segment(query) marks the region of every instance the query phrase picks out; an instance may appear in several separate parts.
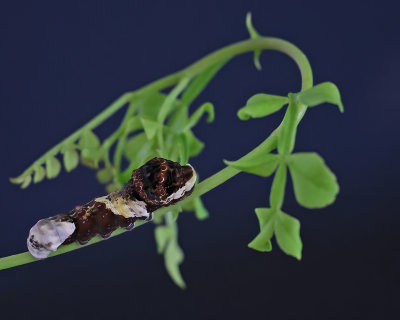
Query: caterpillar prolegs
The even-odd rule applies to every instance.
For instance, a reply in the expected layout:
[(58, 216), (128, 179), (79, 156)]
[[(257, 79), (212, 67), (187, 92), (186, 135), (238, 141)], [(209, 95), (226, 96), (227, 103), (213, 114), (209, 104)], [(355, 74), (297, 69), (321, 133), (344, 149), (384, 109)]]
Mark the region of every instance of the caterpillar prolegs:
[(28, 250), (35, 258), (44, 259), (61, 245), (69, 244), (76, 241), (84, 245), (92, 238), (98, 234), (104, 238), (108, 238), (112, 232), (121, 227), (131, 231), (136, 220), (151, 220), (153, 211), (180, 201), (192, 192), (196, 181), (196, 173), (190, 164), (184, 166), (172, 161), (160, 158), (154, 158), (146, 163), (141, 167), (133, 171), (132, 176), (128, 183), (120, 190), (101, 197), (96, 198), (86, 204), (76, 207), (67, 214), (61, 214), (40, 220), (31, 228), (27, 241)]

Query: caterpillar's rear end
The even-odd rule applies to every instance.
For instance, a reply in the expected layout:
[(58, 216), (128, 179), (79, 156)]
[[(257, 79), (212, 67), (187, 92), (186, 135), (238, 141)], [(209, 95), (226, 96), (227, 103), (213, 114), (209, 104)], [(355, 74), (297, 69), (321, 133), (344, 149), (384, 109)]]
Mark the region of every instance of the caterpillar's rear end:
[(151, 220), (153, 211), (180, 201), (192, 192), (196, 181), (196, 174), (193, 168), (189, 165), (182, 166), (178, 163), (160, 158), (154, 158), (139, 168), (133, 171), (131, 180), (121, 190), (93, 200), (84, 205), (75, 207), (71, 212), (40, 220), (31, 228), (27, 242), (28, 250), (35, 258), (44, 259), (61, 245), (69, 244), (76, 241), (84, 245), (94, 236), (99, 235), (104, 238), (108, 238), (112, 232), (119, 228), (125, 228), (131, 231), (136, 220)]

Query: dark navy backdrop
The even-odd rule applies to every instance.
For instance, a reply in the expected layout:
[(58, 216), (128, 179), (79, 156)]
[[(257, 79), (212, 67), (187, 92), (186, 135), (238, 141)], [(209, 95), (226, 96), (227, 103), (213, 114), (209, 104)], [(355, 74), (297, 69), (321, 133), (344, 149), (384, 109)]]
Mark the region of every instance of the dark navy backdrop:
[[(325, 209), (312, 211), (298, 207), (290, 190), (283, 206), (285, 210), (301, 219), (304, 249), (302, 262), (284, 255), (277, 247), (269, 254), (256, 253), (245, 246), (258, 230), (253, 208), (265, 206), (270, 182), (254, 176), (240, 175), (203, 197), (211, 215), (210, 219), (200, 223), (189, 212), (179, 219), (180, 242), (186, 253), (183, 274), (189, 288), (184, 292), (174, 286), (164, 270), (162, 258), (156, 254), (151, 225), (102, 243), (45, 261), (0, 272), (0, 312), (3, 319), (108, 319), (115, 316), (143, 319), (163, 318), (172, 319), (398, 319), (399, 313), (394, 303), (399, 299), (398, 181), (400, 177), (398, 140), (400, 52), (398, 11), (394, 1), (84, 1), (53, 2), (13, 1), (0, 6), (0, 49), (1, 171), (1, 226), (0, 257), (25, 251), (25, 239), (30, 226), (40, 218), (66, 211), (104, 192), (89, 169), (82, 168), (22, 191), (8, 182), (8, 178), (17, 174), (47, 149), (94, 116), (119, 95), (182, 68), (206, 54), (223, 46), (248, 37), (244, 24), (246, 11), (252, 11), (255, 24), (262, 34), (281, 37), (297, 44), (308, 55), (315, 73), (315, 82), (334, 81), (341, 90), (346, 111), (342, 116), (335, 107), (327, 106), (309, 110), (300, 127), (296, 150), (301, 151), (318, 151), (337, 175), (342, 189), (335, 204)], [(221, 72), (197, 102), (212, 101), (216, 107), (216, 123), (199, 125), (195, 132), (208, 144), (203, 153), (192, 161), (203, 178), (223, 168), (222, 158), (235, 159), (259, 143), (277, 124), (283, 114), (249, 122), (239, 122), (235, 111), (255, 92), (283, 94), (299, 89), (299, 74), (293, 62), (281, 54), (270, 52), (262, 55), (263, 72), (255, 71), (250, 53), (237, 58)], [(100, 134), (110, 132), (122, 118), (120, 113), (102, 127)]]

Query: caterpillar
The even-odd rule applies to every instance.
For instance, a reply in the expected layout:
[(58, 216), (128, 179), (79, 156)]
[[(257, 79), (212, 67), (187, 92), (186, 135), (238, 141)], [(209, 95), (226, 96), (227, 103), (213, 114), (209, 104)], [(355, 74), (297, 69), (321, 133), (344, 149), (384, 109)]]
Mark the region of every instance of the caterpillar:
[(82, 245), (86, 243), (97, 234), (106, 239), (118, 228), (125, 228), (132, 231), (136, 220), (152, 220), (152, 213), (159, 208), (171, 205), (181, 200), (192, 193), (196, 180), (196, 173), (191, 165), (182, 166), (178, 163), (161, 158), (154, 158), (132, 172), (132, 177), (122, 189), (104, 196), (96, 198), (81, 206), (77, 206), (67, 214), (59, 214), (55, 216), (39, 220), (30, 230), (27, 240), (27, 247), (32, 256), (38, 259), (47, 258), (50, 253), (57, 250), (60, 245), (66, 245), (76, 241)]

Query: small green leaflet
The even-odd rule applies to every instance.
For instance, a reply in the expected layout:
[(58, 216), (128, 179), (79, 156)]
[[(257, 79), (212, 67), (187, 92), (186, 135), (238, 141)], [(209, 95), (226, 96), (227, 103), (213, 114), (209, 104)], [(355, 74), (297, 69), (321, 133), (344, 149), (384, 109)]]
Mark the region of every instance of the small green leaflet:
[(14, 178), (9, 178), (9, 181), (14, 184), (19, 184), (23, 183), (24, 180), (26, 176), (22, 175), (19, 176)]
[(189, 119), (188, 123), (187, 124), (183, 130), (186, 131), (187, 129), (191, 129), (193, 127), (197, 124), (204, 113), (208, 113), (207, 122), (210, 123), (214, 120), (215, 114), (214, 107), (212, 103), (208, 102), (206, 102), (197, 109)]
[(197, 155), (202, 151), (204, 147), (204, 143), (195, 137), (192, 131), (190, 130), (189, 130), (185, 132), (185, 133), (188, 145), (188, 151), (189, 157), (193, 157)]
[(142, 128), (142, 124), (139, 117), (132, 117), (127, 121), (126, 128), (127, 132), (132, 132)]
[(83, 156), (87, 154), (83, 152), (82, 151), (81, 164), (83, 165), (93, 169), (98, 169), (98, 161), (91, 158), (86, 158)]
[(252, 96), (247, 102), (245, 106), (238, 111), (237, 116), (242, 120), (248, 120), (251, 118), (259, 118), (267, 116), (280, 110), (284, 105), (288, 104), (289, 101), (287, 97), (285, 97), (274, 95), (260, 93)]
[(36, 167), (35, 166), (34, 176), (34, 180), (33, 178), (34, 183), (38, 183), (42, 181), (46, 175), (46, 173), (45, 169), (41, 166), (40, 165)]
[(276, 210), (269, 208), (256, 208), (255, 211), (259, 221), (260, 233), (247, 245), (251, 248), (258, 251), (267, 252), (272, 251), (271, 239), (274, 233), (279, 246), (285, 253), (294, 257), (300, 260), (301, 259), (302, 243), (300, 236), (300, 223), (297, 219), (286, 214), (280, 210)]
[(127, 141), (124, 147), (124, 154), (127, 159), (132, 162), (134, 169), (135, 169), (144, 163), (153, 156), (155, 156), (155, 152), (152, 148), (151, 142), (148, 139), (146, 134), (143, 132), (137, 134), (131, 138)]
[(288, 159), (289, 170), (293, 181), (294, 190), (296, 199), (300, 205), (309, 208), (321, 208), (333, 203), (339, 191), (339, 186), (335, 176), (325, 164), (324, 160), (316, 153), (294, 153)]
[(279, 156), (276, 154), (264, 154), (262, 153), (248, 159), (240, 159), (236, 161), (230, 161), (224, 160), (225, 164), (244, 172), (254, 174), (259, 176), (266, 177), (270, 175), (275, 171), (278, 164), (280, 160)]
[(87, 130), (83, 132), (78, 144), (78, 145), (81, 150), (86, 149), (92, 149), (96, 148), (100, 146), (100, 141), (98, 137), (90, 130)]
[(205, 207), (200, 197), (198, 197), (182, 205), (182, 209), (185, 211), (189, 211), (194, 212), (197, 219), (199, 220), (203, 220), (209, 217), (209, 213), (207, 209)]
[(121, 189), (122, 185), (117, 181), (113, 181), (113, 182), (107, 185), (106, 187), (106, 191), (109, 193), (117, 191), (120, 189)]
[(337, 105), (342, 113), (344, 112), (343, 104), (342, 103), (340, 93), (337, 87), (334, 83), (330, 82), (324, 82), (313, 87), (307, 90), (297, 93), (296, 96), (299, 101), (308, 106), (313, 107), (323, 103), (329, 103)]
[(158, 122), (143, 118), (141, 118), (141, 121), (148, 140), (153, 140), (156, 135), (158, 130), (162, 127)]
[(205, 207), (200, 197), (198, 197), (194, 199), (194, 209), (196, 217), (199, 220), (203, 220), (209, 217), (209, 213), (207, 209)]
[(157, 226), (155, 230), (155, 237), (157, 245), (157, 251), (164, 254), (164, 259), (166, 268), (172, 280), (182, 289), (186, 287), (186, 285), (182, 277), (179, 269), (179, 265), (183, 262), (184, 258), (183, 252), (178, 243), (177, 238), (177, 225), (173, 218), (173, 212), (169, 212), (165, 215), (167, 224), (166, 226)]
[(50, 157), (46, 159), (46, 168), (47, 178), (50, 179), (56, 178), (60, 172), (61, 168), (61, 166), (60, 162), (57, 158), (53, 157)]
[(23, 189), (27, 188), (30, 184), (32, 180), (32, 177), (29, 173), (29, 175), (25, 177), (21, 186), (22, 190)]
[(166, 98), (166, 95), (157, 91), (154, 91), (144, 96), (141, 100), (137, 102), (139, 106), (138, 110), (138, 114), (142, 117), (151, 120), (156, 121), (160, 109)]
[(274, 223), (275, 211), (270, 208), (256, 208), (255, 210), (258, 220), (259, 220), (260, 232), (248, 245), (251, 248), (258, 251), (267, 252), (271, 251), (272, 249), (271, 239), (273, 235), (274, 229)]
[(107, 167), (97, 171), (96, 175), (97, 179), (99, 182), (104, 184), (110, 182), (114, 177), (114, 169), (111, 167)]
[(182, 132), (185, 127), (186, 127), (189, 120), (188, 113), (188, 109), (184, 107), (179, 107), (168, 119), (168, 126), (171, 130), (172, 131), (178, 133)]
[(204, 143), (200, 141), (200, 140), (196, 138), (191, 130), (186, 130), (180, 134), (182, 136), (179, 138), (179, 134), (174, 133), (167, 133), (165, 136), (165, 147), (167, 151), (168, 157), (172, 160), (176, 159), (182, 151), (177, 147), (177, 143), (180, 139), (183, 140), (183, 135), (185, 140), (185, 147), (188, 149), (184, 151), (187, 152), (188, 157), (192, 157), (197, 155), (201, 152), (204, 147)]
[(184, 289), (186, 286), (179, 269), (179, 265), (183, 262), (184, 258), (184, 254), (177, 241), (174, 237), (168, 244), (164, 254), (165, 260), (165, 265), (168, 272), (172, 279), (180, 288)]
[(277, 242), (279, 246), (285, 253), (294, 257), (301, 261), (302, 249), (302, 242), (300, 236), (300, 222), (296, 218), (292, 217), (281, 211), (279, 211), (276, 219), (275, 220), (275, 234)]
[[(81, 150), (82, 164), (92, 168), (98, 168), (98, 162), (103, 155), (104, 155), (104, 151), (100, 147), (100, 140), (91, 130), (87, 130), (83, 132), (78, 144), (78, 146)], [(69, 154), (70, 158), (70, 162), (68, 163), (70, 171), (73, 169), (76, 162), (76, 154)], [(66, 153), (72, 150), (66, 150), (65, 154)], [(67, 165), (66, 161), (64, 165)]]
[(164, 252), (167, 245), (170, 239), (172, 238), (173, 234), (172, 229), (166, 226), (157, 226), (155, 229), (155, 237), (157, 248), (157, 252), (160, 254)]
[[(251, 12), (248, 12), (246, 18), (246, 26), (251, 38), (252, 39), (256, 39), (261, 37), (261, 36), (255, 29), (252, 23), (252, 19)], [(257, 70), (261, 70), (262, 68), (260, 61), (260, 57), (262, 50), (260, 49), (254, 51), (254, 55), (253, 59), (255, 66)]]
[(64, 152), (63, 157), (64, 166), (67, 172), (69, 172), (76, 168), (79, 163), (79, 155), (77, 151), (73, 149), (68, 149)]
[(81, 153), (81, 157), (84, 159), (93, 161), (95, 165), (96, 168), (98, 164), (98, 161), (102, 158), (104, 154), (104, 150), (101, 148), (96, 148), (98, 149), (92, 148), (94, 149), (83, 149)]

